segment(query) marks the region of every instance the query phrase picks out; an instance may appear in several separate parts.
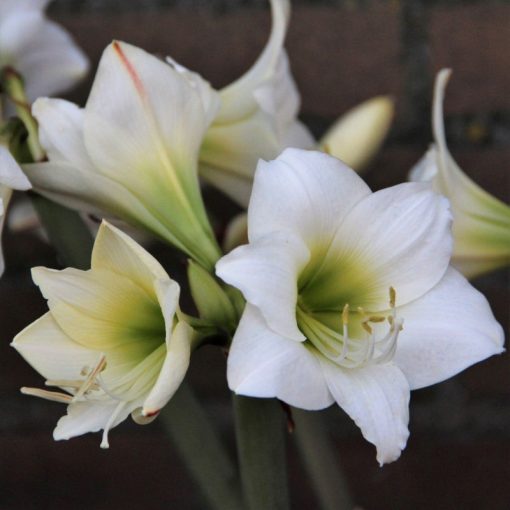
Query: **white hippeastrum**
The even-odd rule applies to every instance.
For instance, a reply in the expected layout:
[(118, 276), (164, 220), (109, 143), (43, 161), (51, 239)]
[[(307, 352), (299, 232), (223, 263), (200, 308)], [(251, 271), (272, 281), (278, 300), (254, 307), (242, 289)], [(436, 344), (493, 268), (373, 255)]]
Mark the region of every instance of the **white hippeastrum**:
[(319, 143), (319, 149), (341, 160), (348, 166), (358, 172), (362, 172), (379, 150), (390, 129), (394, 114), (394, 102), (389, 96), (377, 96), (361, 103), (342, 115), (325, 134)]
[(276, 397), (294, 406), (310, 410), (324, 408), (335, 402), (353, 418), (367, 440), (376, 445), (378, 461), (382, 464), (398, 458), (408, 438), (408, 407), (410, 390), (430, 385), (452, 376), (472, 364), (503, 350), (503, 331), (493, 316), (486, 299), (449, 265), (451, 251), (450, 216), (447, 200), (420, 183), (406, 183), (373, 193), (356, 173), (331, 156), (317, 152), (287, 149), (280, 157), (269, 163), (261, 161), (256, 171), (253, 192), (248, 211), (249, 244), (239, 247), (218, 262), (217, 273), (223, 280), (241, 290), (248, 301), (229, 353), (227, 375), (230, 388), (237, 393), (257, 397)]
[(259, 158), (268, 159), (275, 157), (286, 147), (313, 148), (315, 141), (304, 125), (296, 119), (300, 104), (300, 97), (295, 83), (290, 72), (288, 59), (283, 46), (287, 28), (290, 8), (288, 0), (271, 0), (272, 18), (272, 31), (266, 46), (256, 62), (243, 76), (219, 92), (221, 106), (206, 134), (200, 153), (200, 175), (207, 181), (224, 192), (243, 207), (247, 206), (252, 188), (253, 176)]
[(82, 109), (68, 101), (44, 98), (34, 102), (33, 111), (39, 123), (41, 144), (47, 152), (49, 161), (26, 165), (25, 170), (36, 191), (66, 206), (101, 216), (108, 216), (123, 220), (135, 227), (141, 228), (174, 245), (208, 268), (212, 268), (220, 254), (203, 205), (198, 180), (198, 153), (204, 135), (219, 105), (217, 94), (197, 75), (184, 75), (168, 64), (136, 47), (120, 42), (114, 42), (104, 51), (86, 107)]
[(510, 264), (510, 206), (504, 203), (484, 190), (469, 178), (460, 168), (454, 160), (447, 147), (444, 127), (443, 112), (444, 93), (451, 71), (443, 68), (439, 73), (436, 79), (433, 112), (433, 131), (435, 143), (415, 167), (411, 171), (410, 180), (431, 182), (433, 189), (449, 198), (454, 219), (453, 226), (454, 245), (452, 263), (466, 276), (470, 278), (506, 265)]
[(32, 101), (41, 96), (52, 95), (59, 92), (63, 92), (75, 85), (86, 73), (88, 69), (88, 60), (81, 50), (76, 46), (68, 32), (54, 22), (47, 19), (44, 11), (51, 0), (0, 0), (0, 69), (6, 66), (13, 67), (24, 77), (27, 95)]
[(22, 388), (23, 393), (67, 404), (67, 415), (60, 419), (54, 432), (55, 440), (67, 439), (89, 432), (104, 430), (101, 447), (108, 448), (108, 431), (131, 415), (135, 422), (142, 424), (152, 421), (177, 390), (188, 368), (194, 330), (179, 318), (179, 285), (171, 279), (156, 260), (128, 236), (109, 224), (103, 223), (95, 241), (90, 270), (84, 271), (69, 268), (61, 271), (39, 268), (32, 269), (33, 278), (48, 301), (49, 311), (17, 335), (12, 345), (31, 365), (47, 379), (46, 386), (61, 388), (63, 392), (31, 388)]
[[(5, 222), (6, 213), (8, 205), (12, 196), (13, 189), (20, 190), (27, 190), (31, 188), (31, 185), (16, 161), (6, 146), (0, 142), (0, 244), (1, 242), (1, 236)], [(3, 274), (5, 267), (3, 252), (0, 245), (0, 275)]]

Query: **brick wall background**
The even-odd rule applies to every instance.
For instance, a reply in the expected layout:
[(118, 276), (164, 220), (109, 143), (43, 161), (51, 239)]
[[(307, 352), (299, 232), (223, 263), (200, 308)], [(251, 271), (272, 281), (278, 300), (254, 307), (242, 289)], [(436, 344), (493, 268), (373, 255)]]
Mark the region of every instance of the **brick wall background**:
[[(376, 94), (393, 94), (397, 100), (397, 117), (387, 144), (365, 176), (373, 189), (401, 182), (430, 142), (429, 113), (433, 75), (440, 67), (449, 66), (454, 72), (446, 97), (447, 132), (451, 150), (462, 168), (491, 192), (508, 202), (510, 197), (510, 1), (403, 1), (295, 0), (287, 45), (293, 70), (302, 94), (302, 116), (318, 136), (342, 111)], [(31, 236), (6, 234), (7, 270), (0, 283), (1, 344), (0, 349), (0, 509), (86, 509), (143, 508), (204, 509), (200, 496), (157, 422), (144, 428), (125, 423), (111, 433), (111, 450), (101, 452), (97, 434), (62, 443), (53, 443), (50, 433), (63, 407), (18, 395), (20, 385), (41, 385), (41, 380), (7, 345), (16, 332), (45, 311), (44, 301), (31, 283), (27, 268), (36, 265), (59, 266), (52, 249)], [(372, 447), (362, 439), (358, 430), (337, 407), (325, 411), (327, 428), (357, 504), (367, 510), (402, 510), (507, 509), (510, 505), (510, 362), (508, 353), (474, 367), (454, 379), (412, 394), (410, 443), (399, 461), (380, 470)], [(55, 0), (50, 13), (73, 33), (95, 64), (111, 38), (123, 39), (151, 51), (169, 55), (205, 75), (217, 88), (228, 83), (250, 66), (268, 37), (269, 19), (265, 0)], [(190, 380), (227, 442), (232, 445), (230, 402), (224, 378), (225, 361), (217, 350), (204, 348), (193, 357)], [(487, 296), (499, 321), (509, 330), (510, 272), (499, 271), (474, 282)], [(316, 508), (308, 479), (298, 460), (293, 438), (289, 437), (290, 477), (294, 510)], [(83, 104), (92, 78), (69, 96)], [(160, 245), (151, 247), (171, 265), (177, 262)]]

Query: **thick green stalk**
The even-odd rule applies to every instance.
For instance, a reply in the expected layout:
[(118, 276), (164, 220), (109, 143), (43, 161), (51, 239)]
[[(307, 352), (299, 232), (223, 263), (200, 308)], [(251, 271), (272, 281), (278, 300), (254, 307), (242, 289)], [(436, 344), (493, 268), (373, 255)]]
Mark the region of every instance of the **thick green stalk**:
[(310, 481), (318, 498), (321, 510), (352, 510), (354, 506), (350, 496), (347, 484), (339, 466), (338, 460), (320, 413), (303, 411), (298, 409), (292, 409), (295, 425), (294, 436)]
[(237, 442), (243, 489), (246, 503), (248, 510), (289, 510), (289, 502), (286, 465), (286, 452), (285, 443), (286, 439), (284, 415), (279, 402), (275, 399), (260, 399), (238, 396), (234, 396), (234, 402)]
[(212, 428), (210, 421), (188, 385), (184, 382), (169, 403), (162, 411), (159, 419), (166, 431), (173, 440), (174, 445), (184, 461), (190, 473), (207, 498), (213, 510), (242, 510), (243, 506), (237, 471)]

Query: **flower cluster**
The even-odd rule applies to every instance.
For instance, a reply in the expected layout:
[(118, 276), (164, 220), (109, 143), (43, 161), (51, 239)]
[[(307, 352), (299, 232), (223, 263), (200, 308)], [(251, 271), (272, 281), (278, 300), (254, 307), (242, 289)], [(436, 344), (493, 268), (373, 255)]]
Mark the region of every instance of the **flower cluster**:
[[(435, 146), (412, 176), (419, 181), (372, 192), (355, 170), (361, 170), (381, 145), (392, 119), (393, 101), (381, 95), (348, 112), (317, 142), (298, 118), (300, 99), (283, 46), (290, 14), (287, 0), (271, 0), (272, 31), (262, 54), (245, 74), (221, 91), (214, 90), (204, 78), (169, 58), (164, 61), (126, 42), (114, 41), (104, 51), (85, 107), (61, 99), (42, 97), (65, 89), (86, 70), (86, 60), (63, 30), (43, 17), (44, 0), (4, 1), (0, 7), (0, 64), (4, 89), (27, 129), (19, 150), (14, 150), (12, 123), (0, 132), (0, 180), (4, 203), (13, 189), (28, 190), (68, 208), (103, 219), (96, 237), (89, 270), (33, 268), (32, 276), (48, 303), (48, 312), (16, 336), (11, 345), (45, 378), (49, 389), (23, 388), (23, 393), (67, 404), (67, 413), (54, 429), (55, 440), (103, 430), (102, 447), (108, 447), (108, 431), (131, 415), (138, 424), (152, 421), (174, 394), (186, 375), (192, 351), (207, 342), (228, 350), (227, 385), (237, 394), (263, 398), (274, 397), (298, 409), (317, 410), (337, 403), (376, 447), (380, 464), (398, 459), (408, 437), (410, 391), (443, 381), (471, 365), (503, 350), (503, 332), (484, 297), (452, 266), (467, 258), (494, 266), (509, 261), (509, 209), (485, 193), (460, 172), (446, 148), (441, 107), (446, 74), (439, 74), (434, 115)], [(183, 313), (179, 307), (180, 286), (148, 251), (121, 230), (127, 225), (165, 242), (189, 257), (188, 278), (198, 317)], [(201, 178), (248, 210), (230, 229), (221, 250), (201, 193)], [(26, 90), (11, 85), (20, 73), (26, 80)], [(32, 158), (24, 157), (23, 142), (27, 139)], [(23, 37), (11, 36), (21, 26)], [(39, 96), (30, 109), (26, 103)]]

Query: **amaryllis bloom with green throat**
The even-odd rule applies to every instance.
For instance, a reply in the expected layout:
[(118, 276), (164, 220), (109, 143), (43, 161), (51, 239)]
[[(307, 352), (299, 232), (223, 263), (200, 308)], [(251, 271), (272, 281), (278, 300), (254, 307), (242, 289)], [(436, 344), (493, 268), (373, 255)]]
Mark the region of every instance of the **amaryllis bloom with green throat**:
[(104, 51), (87, 104), (83, 109), (68, 101), (43, 98), (34, 103), (33, 112), (39, 123), (41, 143), (48, 155), (48, 161), (25, 165), (24, 169), (37, 192), (66, 206), (104, 217), (120, 219), (135, 227), (142, 229), (174, 245), (210, 270), (220, 254), (203, 205), (198, 178), (198, 154), (203, 137), (219, 106), (217, 95), (198, 75), (184, 76), (172, 66), (136, 47), (115, 41)]
[(411, 180), (430, 182), (433, 189), (449, 198), (454, 219), (453, 226), (454, 247), (453, 252), (453, 264), (466, 276), (471, 278), (510, 264), (510, 206), (506, 204), (483, 189), (467, 176), (457, 164), (450, 153), (446, 143), (443, 115), (443, 106), (445, 90), (451, 71), (443, 68), (438, 74), (436, 79), (433, 112), (433, 131), (435, 143), (412, 170), (410, 176)]
[(66, 439), (86, 433), (104, 430), (101, 447), (108, 447), (108, 431), (131, 415), (136, 422), (142, 424), (152, 421), (177, 390), (187, 371), (194, 337), (193, 329), (184, 321), (180, 320), (179, 301), (180, 287), (167, 274), (158, 262), (132, 239), (111, 225), (103, 223), (95, 241), (90, 270), (84, 271), (69, 268), (61, 271), (39, 268), (32, 269), (33, 278), (48, 301), (49, 311), (17, 335), (12, 345), (46, 380), (47, 389), (22, 388), (23, 393), (67, 404), (67, 415), (60, 419), (54, 433), (54, 439)]
[(468, 366), (503, 350), (503, 331), (493, 316), (486, 299), (449, 265), (452, 243), (450, 230), (451, 218), (448, 201), (423, 184), (405, 183), (373, 193), (358, 175), (335, 158), (318, 152), (288, 149), (274, 161), (258, 163), (248, 214), (249, 244), (236, 249), (217, 262), (217, 273), (223, 280), (241, 290), (247, 303), (229, 353), (227, 374), (230, 388), (238, 394), (257, 397), (276, 397), (294, 406), (310, 410), (325, 408), (335, 402), (357, 423), (366, 439), (376, 445), (378, 461), (382, 464), (398, 458), (408, 438), (408, 409), (410, 390), (434, 384), (454, 375)]

